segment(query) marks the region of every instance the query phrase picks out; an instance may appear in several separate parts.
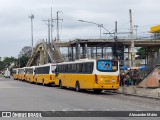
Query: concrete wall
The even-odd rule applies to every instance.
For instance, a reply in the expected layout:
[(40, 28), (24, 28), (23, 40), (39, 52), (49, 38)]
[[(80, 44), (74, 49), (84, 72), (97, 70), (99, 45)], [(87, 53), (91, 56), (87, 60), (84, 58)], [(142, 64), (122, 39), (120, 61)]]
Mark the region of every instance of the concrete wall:
[(158, 66), (154, 68), (152, 72), (139, 84), (138, 87), (142, 87), (155, 88), (160, 87), (160, 65), (158, 65)]

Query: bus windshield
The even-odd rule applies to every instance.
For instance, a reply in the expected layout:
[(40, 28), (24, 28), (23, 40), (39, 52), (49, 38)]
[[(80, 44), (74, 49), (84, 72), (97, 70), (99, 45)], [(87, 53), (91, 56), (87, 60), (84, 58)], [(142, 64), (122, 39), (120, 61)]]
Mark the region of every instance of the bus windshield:
[(118, 70), (118, 61), (106, 60), (98, 60), (97, 63), (97, 70), (103, 72), (114, 72)]
[(56, 66), (55, 65), (51, 65), (51, 72), (54, 73), (56, 68)]

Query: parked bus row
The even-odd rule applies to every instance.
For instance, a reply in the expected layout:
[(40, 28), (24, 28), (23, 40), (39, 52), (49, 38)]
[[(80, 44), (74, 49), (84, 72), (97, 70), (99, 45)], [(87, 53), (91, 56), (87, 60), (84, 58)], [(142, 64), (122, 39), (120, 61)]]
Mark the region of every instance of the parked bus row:
[(25, 67), (21, 68), (13, 69), (13, 77), (15, 80), (19, 80), (26, 81), (33, 83), (45, 85), (50, 84), (55, 84), (55, 85), (60, 87), (61, 88), (65, 87), (69, 88), (73, 88), (77, 91), (80, 91), (84, 89), (89, 90), (93, 90), (96, 92), (100, 92), (103, 90), (116, 90), (119, 88), (120, 78), (119, 62), (118, 61), (110, 60), (90, 60), (86, 59), (88, 60), (82, 60), (71, 62), (66, 62), (54, 64), (54, 63), (39, 66)]

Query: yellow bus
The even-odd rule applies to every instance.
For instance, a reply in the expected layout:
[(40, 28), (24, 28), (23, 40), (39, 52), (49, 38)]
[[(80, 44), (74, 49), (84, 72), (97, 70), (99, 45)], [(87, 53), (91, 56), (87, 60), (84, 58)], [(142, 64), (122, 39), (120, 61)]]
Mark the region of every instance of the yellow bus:
[(49, 63), (49, 64), (38, 66), (35, 67), (35, 74), (34, 81), (36, 84), (41, 83), (42, 85), (49, 84), (54, 84), (55, 82), (55, 72), (56, 64)]
[(34, 82), (35, 72), (35, 66), (31, 66), (33, 67), (26, 67), (25, 70), (25, 80), (29, 82)]
[(17, 70), (16, 68), (12, 70), (13, 79), (16, 80), (18, 79), (18, 68)]
[(25, 67), (21, 68), (18, 68), (18, 79), (21, 80), (25, 80)]
[(118, 61), (112, 60), (104, 60), (106, 59), (98, 60), (91, 60), (85, 59), (87, 60), (82, 60), (71, 62), (58, 63), (56, 70), (55, 70), (57, 78), (55, 82), (55, 85), (57, 85), (61, 88), (64, 87), (68, 87), (75, 88), (77, 92), (78, 91), (85, 89), (89, 90), (94, 90), (94, 92), (100, 92), (103, 90), (115, 90), (119, 89), (120, 76), (119, 63)]

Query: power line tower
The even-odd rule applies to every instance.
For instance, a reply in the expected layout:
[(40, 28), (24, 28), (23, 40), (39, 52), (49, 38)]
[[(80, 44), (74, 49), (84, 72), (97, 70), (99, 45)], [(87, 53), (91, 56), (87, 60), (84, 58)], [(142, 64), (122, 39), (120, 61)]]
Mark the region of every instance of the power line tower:
[(43, 21), (47, 24), (48, 28), (48, 43), (50, 43), (50, 24), (51, 20), (49, 19), (47, 20), (41, 20)]
[(56, 20), (57, 26), (57, 39), (55, 40), (59, 41), (59, 21), (63, 21), (64, 20), (59, 18), (59, 13), (63, 13), (61, 11), (57, 11), (57, 18), (53, 20)]
[(53, 25), (52, 12), (52, 6), (51, 9), (51, 21), (50, 19), (51, 23), (50, 27), (51, 31), (50, 35), (51, 33), (51, 42), (53, 39), (53, 34), (52, 36), (53, 29)]

